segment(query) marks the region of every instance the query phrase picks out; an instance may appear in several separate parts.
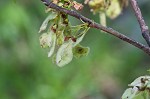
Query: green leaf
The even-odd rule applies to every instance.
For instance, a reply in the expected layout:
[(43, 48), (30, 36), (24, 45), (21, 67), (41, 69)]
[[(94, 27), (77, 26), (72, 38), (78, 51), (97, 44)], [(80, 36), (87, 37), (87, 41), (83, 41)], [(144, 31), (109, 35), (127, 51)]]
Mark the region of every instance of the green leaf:
[(148, 90), (142, 91), (138, 91), (138, 87), (137, 90), (133, 90), (133, 88), (128, 88), (125, 92), (122, 97), (122, 99), (150, 99), (150, 94)]
[(72, 48), (72, 42), (73, 44), (72, 40), (70, 40), (61, 45), (59, 49), (58, 50), (57, 54), (56, 55), (56, 64), (60, 67), (61, 67), (67, 64), (71, 61), (73, 57)]
[(122, 99), (133, 99), (133, 96), (134, 98), (137, 92), (138, 92), (138, 88), (136, 87), (132, 88), (130, 88), (126, 89), (122, 96)]
[(57, 31), (57, 45), (62, 45), (64, 42), (64, 37), (65, 39), (63, 32), (65, 31), (63, 30), (59, 31)]
[(142, 91), (137, 94), (133, 99), (150, 99), (150, 94), (148, 90), (144, 90), (146, 91)]
[(52, 39), (51, 34), (44, 33), (40, 36), (39, 40), (40, 38), (40, 44), (42, 48), (46, 48), (51, 47), (51, 45)]
[(76, 42), (74, 42), (73, 47), (74, 47), (82, 41), (86, 33), (89, 29), (89, 27), (85, 27), (87, 28), (79, 34), (81, 35), (77, 38)]
[(52, 38), (50, 50), (48, 53), (48, 57), (51, 57), (54, 52), (55, 48), (56, 38), (56, 34), (52, 32), (50, 32)]
[(73, 53), (76, 58), (79, 58), (83, 56), (87, 56), (89, 52), (90, 48), (88, 47), (84, 47), (78, 44), (78, 45), (73, 48)]
[(128, 88), (124, 93), (122, 96), (122, 99), (150, 99), (150, 95), (149, 91), (150, 87), (150, 76), (142, 76), (140, 77), (139, 77), (136, 79), (130, 84), (128, 84), (130, 85), (128, 86), (132, 88)]
[(79, 24), (81, 25), (71, 26), (71, 29), (72, 35), (78, 35), (78, 31), (82, 29), (83, 28), (87, 28), (87, 25), (85, 24)]
[(46, 29), (48, 25), (49, 21), (50, 21), (56, 18), (57, 17), (57, 13), (52, 11), (53, 12), (50, 12), (49, 16), (45, 19), (40, 28), (39, 33), (40, 33)]
[(150, 80), (150, 76), (142, 76), (140, 77), (139, 77), (136, 79), (130, 84), (128, 85), (131, 87), (137, 87), (138, 85), (139, 89), (142, 89), (147, 86), (147, 85)]

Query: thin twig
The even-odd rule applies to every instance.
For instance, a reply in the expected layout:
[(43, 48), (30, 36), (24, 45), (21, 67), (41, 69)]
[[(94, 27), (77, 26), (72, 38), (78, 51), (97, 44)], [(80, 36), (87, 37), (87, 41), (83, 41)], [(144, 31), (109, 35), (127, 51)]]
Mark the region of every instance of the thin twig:
[(149, 46), (150, 46), (150, 33), (148, 27), (145, 22), (142, 16), (141, 10), (140, 9), (136, 0), (130, 0), (131, 5), (134, 11), (136, 17), (139, 23), (141, 30), (143, 38), (144, 38)]
[(49, 0), (41, 0), (47, 7), (57, 10), (57, 11), (65, 13), (78, 19), (83, 21), (84, 22), (89, 24), (89, 28), (90, 27), (98, 29), (105, 31), (105, 32), (117, 37), (118, 38), (124, 41), (129, 43), (129, 44), (133, 45), (138, 48), (142, 50), (150, 56), (150, 48), (142, 44), (135, 41), (136, 40), (131, 39), (128, 37), (120, 33), (115, 30), (114, 30), (111, 28), (106, 27), (101, 25), (97, 23), (92, 20), (91, 20), (76, 12), (77, 11), (70, 10), (60, 7), (53, 3), (48, 1)]

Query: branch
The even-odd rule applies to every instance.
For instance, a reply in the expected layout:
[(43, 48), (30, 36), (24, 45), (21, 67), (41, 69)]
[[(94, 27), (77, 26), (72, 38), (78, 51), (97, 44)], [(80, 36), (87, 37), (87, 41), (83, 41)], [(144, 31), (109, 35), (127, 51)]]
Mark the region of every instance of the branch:
[(150, 46), (150, 33), (148, 27), (145, 22), (142, 16), (142, 14), (138, 5), (137, 1), (135, 0), (130, 0), (131, 5), (134, 11), (136, 17), (139, 23), (141, 30), (143, 38), (144, 38), (149, 46)]
[(105, 31), (105, 32), (110, 34), (126, 42), (127, 42), (132, 45), (142, 50), (150, 56), (150, 48), (142, 44), (135, 41), (136, 40), (131, 39), (128, 37), (120, 33), (115, 30), (114, 30), (111, 28), (106, 27), (99, 24), (95, 22), (94, 21), (87, 18), (80, 14), (75, 11), (66, 9), (56, 5), (56, 4), (53, 3), (48, 1), (49, 0), (41, 0), (47, 7), (57, 10), (57, 11), (65, 13), (78, 19), (83, 21), (84, 22), (89, 24), (89, 27), (94, 28)]

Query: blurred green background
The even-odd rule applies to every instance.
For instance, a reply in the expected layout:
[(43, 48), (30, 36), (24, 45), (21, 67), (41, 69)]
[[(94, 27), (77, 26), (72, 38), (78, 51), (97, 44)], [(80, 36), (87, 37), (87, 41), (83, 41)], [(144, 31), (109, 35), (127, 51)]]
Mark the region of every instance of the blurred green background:
[[(95, 29), (90, 29), (86, 36), (82, 42), (82, 45), (90, 47), (90, 52), (88, 56), (79, 59), (75, 59), (69, 64), (62, 68), (57, 67), (47, 56), (47, 53), (40, 47), (39, 42), (39, 36), (38, 31), (41, 24), (47, 15), (44, 11), (46, 7), (38, 0), (16, 0), (16, 2), (13, 0), (1, 0), (0, 3), (0, 99), (120, 99), (123, 92), (132, 81), (139, 76), (148, 74), (147, 70), (148, 70), (150, 65), (149, 56), (140, 50), (108, 34), (104, 33), (100, 33), (100, 31)], [(113, 20), (108, 20), (108, 26), (111, 27), (140, 42), (145, 43), (145, 42), (141, 35), (139, 26), (132, 10), (130, 6), (123, 11), (123, 12), (117, 19)], [(141, 9), (146, 23), (150, 26), (150, 0), (138, 0)], [(81, 13), (86, 16), (98, 22), (98, 15), (93, 16), (89, 11), (89, 9), (86, 5), (84, 9)], [(79, 21), (71, 17), (72, 24), (78, 24)]]

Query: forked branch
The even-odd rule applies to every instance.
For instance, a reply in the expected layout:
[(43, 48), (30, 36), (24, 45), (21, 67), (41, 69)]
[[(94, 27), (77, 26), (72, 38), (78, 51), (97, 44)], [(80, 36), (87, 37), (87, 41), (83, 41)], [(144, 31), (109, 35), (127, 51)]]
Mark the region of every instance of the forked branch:
[(103, 26), (95, 22), (94, 21), (87, 18), (73, 10), (69, 10), (56, 5), (56, 4), (53, 3), (48, 1), (49, 0), (40, 0), (48, 7), (54, 9), (57, 11), (65, 13), (78, 19), (83, 21), (84, 22), (89, 24), (89, 27), (94, 28), (105, 31), (105, 32), (110, 34), (130, 44), (142, 50), (150, 56), (150, 48), (130, 38), (126, 36), (111, 28)]
[(130, 0), (131, 5), (134, 11), (136, 17), (139, 23), (141, 30), (143, 38), (144, 38), (149, 46), (150, 46), (150, 32), (147, 25), (146, 24), (144, 20), (140, 9), (136, 0)]

